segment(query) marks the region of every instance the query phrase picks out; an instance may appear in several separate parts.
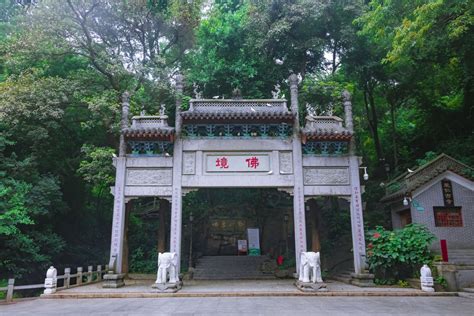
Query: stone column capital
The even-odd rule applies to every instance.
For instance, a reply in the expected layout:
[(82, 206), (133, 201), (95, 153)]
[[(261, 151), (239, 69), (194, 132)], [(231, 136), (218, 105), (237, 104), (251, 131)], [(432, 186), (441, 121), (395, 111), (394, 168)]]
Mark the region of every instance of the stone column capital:
[(130, 93), (128, 91), (124, 91), (122, 94), (122, 103), (124, 104), (128, 104), (130, 99)]
[(178, 73), (175, 78), (176, 84), (176, 89), (178, 93), (182, 93), (183, 88), (184, 84), (184, 76), (182, 74)]
[(289, 78), (290, 86), (291, 87), (298, 86), (298, 77), (295, 73), (291, 74)]
[(349, 101), (351, 101), (352, 96), (351, 95), (349, 91), (347, 90), (343, 90), (342, 95), (343, 100), (344, 102)]

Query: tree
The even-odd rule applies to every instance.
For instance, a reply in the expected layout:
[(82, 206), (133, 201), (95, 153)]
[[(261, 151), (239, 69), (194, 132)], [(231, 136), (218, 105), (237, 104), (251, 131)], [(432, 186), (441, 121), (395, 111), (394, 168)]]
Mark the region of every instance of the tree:
[(197, 83), (206, 97), (221, 95), (231, 96), (234, 89), (239, 88), (245, 96), (263, 96), (262, 80), (259, 67), (264, 62), (246, 42), (248, 37), (248, 31), (245, 24), (248, 19), (249, 6), (238, 1), (219, 1), (213, 7), (208, 18), (203, 20), (197, 32), (196, 48), (188, 54), (184, 65), (187, 70), (188, 81)]
[[(402, 157), (405, 162), (417, 156), (422, 156), (427, 151), (442, 144), (447, 149), (446, 142), (451, 142), (452, 137), (469, 145), (469, 135), (472, 131), (472, 108), (473, 75), (472, 61), (469, 55), (473, 47), (472, 24), (473, 10), (468, 1), (381, 1), (375, 0), (370, 2), (369, 8), (357, 21), (361, 28), (360, 34), (382, 53), (381, 62), (389, 79), (386, 83), (391, 82), (393, 93), (387, 94), (387, 99), (391, 105), (398, 106), (400, 114), (416, 111), (421, 117), (411, 118), (422, 121), (414, 138), (407, 140), (411, 145), (409, 157)], [(467, 157), (471, 147), (468, 151), (457, 158)], [(442, 124), (446, 129), (437, 128)]]
[(328, 4), (323, 1), (301, 0), (278, 1), (274, 0), (255, 1), (251, 9), (248, 29), (251, 43), (267, 60), (274, 61), (273, 67), (281, 78), (286, 78), (291, 72), (298, 73), (304, 78), (306, 73), (320, 70), (322, 65), (326, 35), (322, 24), (324, 11)]
[(321, 16), (322, 22), (321, 22), (325, 35), (325, 52), (330, 54), (329, 60), (325, 62), (325, 68), (328, 69), (331, 74), (335, 74), (341, 65), (343, 57), (352, 47), (356, 31), (352, 24), (353, 20), (361, 15), (364, 9), (364, 1), (330, 0), (326, 5)]
[(54, 54), (74, 54), (85, 57), (99, 74), (106, 78), (111, 88), (118, 91), (139, 89), (143, 81), (166, 79), (193, 41), (193, 29), (199, 20), (198, 12), (201, 1), (184, 2), (175, 0), (164, 3), (160, 1), (101, 1), (95, 0), (67, 1), (43, 0), (25, 19), (24, 30), (34, 33), (35, 37), (47, 41), (53, 48)]
[(0, 274), (17, 277), (29, 277), (43, 274), (53, 256), (57, 255), (64, 247), (64, 242), (57, 234), (52, 231), (52, 219), (60, 210), (62, 206), (61, 196), (57, 179), (47, 175), (40, 175), (35, 172), (32, 159), (18, 160), (15, 153), (8, 154), (8, 147), (14, 144), (5, 132), (0, 132), (0, 139), (0, 259)]

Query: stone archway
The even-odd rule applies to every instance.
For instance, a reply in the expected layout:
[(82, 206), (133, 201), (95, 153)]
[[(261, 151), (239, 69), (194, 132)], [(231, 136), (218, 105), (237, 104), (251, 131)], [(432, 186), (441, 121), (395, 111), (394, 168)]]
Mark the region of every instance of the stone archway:
[(241, 99), (221, 100), (190, 99), (188, 111), (181, 111), (183, 87), (182, 76), (176, 77), (176, 90), (177, 94), (175, 127), (169, 127), (163, 107), (159, 116), (141, 116), (132, 118), (132, 127), (128, 123), (128, 94), (124, 95), (122, 110), (122, 128), (119, 157), (113, 158), (117, 170), (114, 191), (114, 208), (110, 264), (116, 272), (122, 273), (124, 232), (126, 219), (126, 199), (141, 196), (155, 196), (171, 200), (170, 246), (169, 251), (181, 256), (183, 214), (182, 209), (182, 197), (189, 189), (206, 188), (234, 188), (241, 187), (283, 189), (292, 195), (292, 211), (295, 255), (297, 269), (301, 253), (307, 250), (305, 211), (305, 197), (326, 195), (345, 196), (350, 198), (350, 206), (355, 278), (364, 273), (365, 263), (365, 243), (359, 173), (360, 160), (355, 154), (355, 144), (353, 136), (352, 109), (349, 92), (343, 93), (345, 120), (332, 116), (318, 116), (312, 111), (308, 111), (305, 127), (301, 130), (298, 107), (298, 77), (292, 74), (289, 79), (291, 97), (289, 109), (285, 99), (245, 100)]

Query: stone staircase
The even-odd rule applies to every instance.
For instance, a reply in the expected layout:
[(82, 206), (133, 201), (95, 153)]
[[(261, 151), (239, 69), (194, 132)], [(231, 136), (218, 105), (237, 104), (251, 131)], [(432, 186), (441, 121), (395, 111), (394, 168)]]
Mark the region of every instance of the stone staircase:
[(198, 280), (236, 280), (243, 279), (241, 280), (275, 279), (274, 273), (265, 273), (261, 271), (261, 265), (269, 258), (265, 256), (204, 256), (198, 260), (193, 275), (193, 279)]
[(352, 276), (351, 278), (351, 273), (355, 272), (354, 271), (353, 269), (345, 269), (347, 270), (342, 270), (337, 272), (330, 276), (330, 280), (331, 279), (342, 282), (347, 284), (351, 284)]
[(456, 278), (457, 286), (459, 286), (460, 293), (463, 293), (463, 296), (467, 297), (474, 298), (474, 249), (448, 249), (449, 264), (456, 264)]
[(449, 261), (449, 263), (451, 263), (459, 265), (470, 265), (474, 266), (474, 249), (450, 249), (448, 253)]

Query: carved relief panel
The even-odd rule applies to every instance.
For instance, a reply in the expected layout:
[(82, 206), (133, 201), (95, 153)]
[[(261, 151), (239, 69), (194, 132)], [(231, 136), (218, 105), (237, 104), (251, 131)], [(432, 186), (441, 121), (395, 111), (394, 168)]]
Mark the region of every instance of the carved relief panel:
[(195, 169), (196, 165), (195, 160), (196, 162), (196, 153), (194, 152), (185, 152), (187, 151), (183, 152), (183, 159), (182, 174), (185, 175), (191, 175), (195, 174)]
[(304, 185), (349, 185), (349, 172), (348, 168), (344, 167), (336, 167), (326, 168), (322, 167), (316, 168), (303, 168)]
[(280, 174), (291, 174), (293, 173), (293, 169), (292, 152), (290, 151), (280, 151), (279, 154), (279, 162)]
[(127, 170), (126, 181), (126, 185), (131, 186), (154, 186), (172, 185), (172, 168), (164, 168), (146, 169), (142, 168), (138, 169), (130, 168)]

